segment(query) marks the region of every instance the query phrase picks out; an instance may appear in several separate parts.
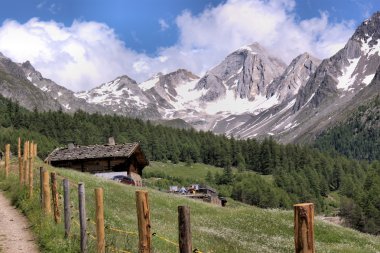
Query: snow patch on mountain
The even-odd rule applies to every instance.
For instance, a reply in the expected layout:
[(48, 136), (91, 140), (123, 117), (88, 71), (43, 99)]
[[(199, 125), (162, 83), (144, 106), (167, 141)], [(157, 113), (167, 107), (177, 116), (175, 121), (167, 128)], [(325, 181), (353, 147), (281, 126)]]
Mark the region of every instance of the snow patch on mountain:
[(193, 81), (186, 83), (182, 84), (175, 88), (177, 95), (176, 97), (177, 101), (172, 103), (173, 106), (180, 109), (184, 109), (186, 104), (187, 104), (192, 101), (195, 101), (201, 97), (204, 93), (204, 91), (200, 90), (196, 90), (195, 87), (196, 83), (200, 80), (193, 80)]
[(354, 83), (356, 79), (356, 75), (358, 74), (353, 75), (353, 74), (360, 59), (360, 57), (352, 59), (349, 59), (350, 65), (346, 67), (343, 71), (343, 73), (339, 78), (338, 76), (338, 81), (337, 88), (345, 91), (350, 90), (350, 88)]
[(376, 74), (372, 74), (368, 75), (364, 78), (362, 82), (367, 85), (371, 84), (370, 83), (373, 79), (375, 75)]
[(236, 97), (236, 93), (232, 90), (227, 89), (225, 96), (216, 101), (212, 103), (207, 103), (207, 104), (204, 110), (207, 113), (213, 115), (221, 112), (225, 112), (233, 114), (240, 114), (249, 112), (256, 113), (262, 110), (267, 109), (279, 103), (278, 99), (274, 96), (269, 99), (261, 95), (257, 95), (253, 101), (251, 101), (248, 99), (243, 99)]
[(375, 43), (371, 43), (374, 45), (369, 45), (371, 44), (369, 43), (373, 41), (372, 37), (370, 37), (365, 41), (363, 38), (361, 41), (362, 44), (361, 51), (365, 53), (368, 57), (373, 55), (377, 53), (378, 55), (380, 51), (380, 39), (378, 39)]
[(139, 85), (140, 88), (145, 91), (150, 89), (154, 87), (158, 82), (159, 80), (159, 76), (155, 76), (157, 77), (154, 77), (140, 84)]
[[(45, 92), (46, 92), (50, 91), (48, 87), (45, 86), (40, 89)], [(33, 84), (34, 86), (38, 86), (34, 83)]]

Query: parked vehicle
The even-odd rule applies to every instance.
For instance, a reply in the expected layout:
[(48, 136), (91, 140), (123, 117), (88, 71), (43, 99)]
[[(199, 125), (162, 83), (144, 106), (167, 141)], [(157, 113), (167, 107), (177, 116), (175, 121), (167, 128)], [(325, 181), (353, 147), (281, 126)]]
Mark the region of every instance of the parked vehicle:
[(135, 186), (135, 182), (131, 177), (122, 175), (117, 175), (112, 178), (112, 180), (122, 183)]

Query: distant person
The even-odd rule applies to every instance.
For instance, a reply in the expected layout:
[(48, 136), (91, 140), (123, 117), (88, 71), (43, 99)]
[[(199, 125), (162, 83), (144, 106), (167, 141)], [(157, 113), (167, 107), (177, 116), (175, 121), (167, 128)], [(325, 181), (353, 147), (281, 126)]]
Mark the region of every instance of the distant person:
[(186, 191), (185, 187), (182, 186), (180, 189), (180, 193), (182, 194), (186, 194), (187, 191)]

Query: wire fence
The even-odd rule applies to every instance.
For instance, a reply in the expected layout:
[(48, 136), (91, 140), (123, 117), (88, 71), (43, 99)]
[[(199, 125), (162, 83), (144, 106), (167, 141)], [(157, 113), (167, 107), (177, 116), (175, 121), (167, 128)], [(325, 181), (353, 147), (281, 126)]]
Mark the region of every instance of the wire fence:
[[(20, 187), (26, 190), (22, 194), (27, 193), (29, 200), (38, 201), (35, 196), (40, 196), (39, 200), (41, 207), (41, 217), (50, 218), (47, 214), (51, 212), (51, 197), (53, 201), (54, 219), (58, 226), (60, 222), (60, 214), (64, 214), (65, 235), (77, 242), (80, 237), (81, 252), (117, 252), (130, 253), (134, 252), (149, 253), (155, 252), (152, 244), (156, 239), (166, 243), (165, 253), (177, 252), (179, 248), (180, 253), (203, 253), (199, 248), (192, 249), (190, 226), (190, 212), (188, 207), (178, 206), (178, 221), (179, 243), (171, 240), (151, 230), (149, 205), (147, 199), (147, 191), (136, 190), (136, 204), (138, 223), (138, 231), (127, 230), (122, 227), (118, 227), (104, 220), (103, 189), (95, 187), (89, 187), (90, 192), (101, 192), (102, 195), (84, 194), (84, 187), (82, 183), (54, 172), (51, 175), (62, 180), (68, 180), (69, 185), (68, 192), (61, 186), (66, 184), (60, 184), (57, 188), (57, 182), (53, 180), (49, 183), (42, 168), (38, 171), (34, 164), (37, 153), (37, 144), (27, 141), (24, 145), (24, 154), (21, 158), (21, 143), (19, 137), (18, 148), (18, 164), (11, 161), (10, 156), (10, 144), (6, 145), (4, 168), (4, 173), (6, 180), (11, 175), (18, 176)], [(303, 203), (294, 205), (294, 216), (295, 252), (315, 252), (314, 231), (314, 203)], [(93, 221), (90, 217), (95, 215), (87, 216), (84, 206), (90, 206), (92, 211), (96, 209), (96, 217)], [(69, 199), (69, 203), (65, 202), (63, 207), (62, 198)], [(213, 253), (212, 249), (206, 253)], [(70, 212), (65, 211), (70, 208)]]
[[(54, 212), (58, 211), (60, 216), (64, 213), (64, 208), (63, 201), (64, 197), (63, 180), (67, 179), (69, 183), (70, 209), (70, 231), (68, 235), (68, 239), (75, 239), (76, 242), (81, 237), (80, 210), (78, 206), (78, 187), (80, 182), (62, 175), (54, 172), (50, 169), (47, 171), (55, 173), (57, 181), (57, 195), (58, 193), (57, 209), (53, 208)], [(118, 227), (113, 224), (108, 223), (106, 218), (104, 227), (105, 233), (105, 252), (120, 252), (125, 253), (140, 252), (138, 248), (139, 230), (127, 230), (122, 227)], [(22, 187), (31, 188), (35, 196), (41, 197), (32, 199), (41, 202), (41, 210), (43, 213), (43, 184), (41, 172), (33, 163), (35, 158), (33, 157), (27, 160), (21, 159), (24, 167), (26, 163), (27, 168), (20, 168), (18, 162), (9, 163), (9, 172), (17, 176), (25, 178), (24, 182), (20, 183)], [(86, 215), (86, 231), (87, 239), (86, 243), (88, 252), (97, 252), (97, 236), (96, 221), (90, 217)], [(157, 232), (148, 232), (153, 245), (157, 239), (167, 244), (167, 248), (165, 252), (178, 252), (179, 243), (163, 236)], [(95, 187), (89, 188), (85, 190), (91, 194), (85, 194), (85, 206), (94, 211), (96, 205), (94, 195), (90, 192), (94, 192)], [(50, 198), (54, 198), (52, 191), (52, 181), (49, 181), (49, 192)], [(21, 175), (20, 170), (28, 174)], [(56, 222), (61, 226), (64, 222)], [(196, 249), (192, 252), (201, 252)], [(155, 252), (153, 250), (146, 252)], [(62, 219), (59, 216), (59, 221)], [(28, 163), (32, 163), (30, 166)]]

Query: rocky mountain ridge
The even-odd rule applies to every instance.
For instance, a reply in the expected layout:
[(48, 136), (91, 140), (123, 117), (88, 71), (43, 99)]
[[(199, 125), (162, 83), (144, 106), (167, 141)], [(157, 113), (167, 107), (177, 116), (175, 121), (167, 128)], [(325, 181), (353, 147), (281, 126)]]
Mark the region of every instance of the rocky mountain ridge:
[[(231, 134), (239, 135), (243, 138), (254, 136), (274, 135), (279, 140), (283, 142), (296, 142), (313, 140), (318, 134), (332, 124), (345, 117), (349, 109), (359, 105), (375, 95), (379, 94), (379, 86), (374, 77), (379, 71), (380, 58), (379, 54), (380, 50), (379, 38), (380, 34), (380, 14), (376, 13), (370, 19), (363, 22), (356, 31), (344, 47), (333, 56), (325, 60), (319, 65), (306, 83), (299, 91), (293, 100), (283, 103), (255, 116), (251, 116), (243, 125), (236, 129), (230, 130)], [(219, 132), (223, 131), (222, 127)]]
[(5, 97), (18, 101), (21, 106), (28, 108), (31, 110), (37, 109), (42, 110), (60, 110), (60, 104), (50, 96), (41, 90), (37, 87), (31, 84), (26, 77), (22, 68), (11, 60), (2, 54), (0, 54), (0, 94)]
[(84, 100), (76, 97), (73, 91), (69, 90), (64, 87), (57, 84), (53, 81), (45, 78), (33, 67), (29, 61), (27, 61), (21, 64), (18, 64), (23, 71), (25, 76), (28, 81), (59, 103), (60, 107), (63, 111), (70, 112), (74, 112), (78, 110), (86, 111), (92, 113), (99, 112), (103, 112), (107, 109), (99, 105), (93, 105), (88, 103)]

